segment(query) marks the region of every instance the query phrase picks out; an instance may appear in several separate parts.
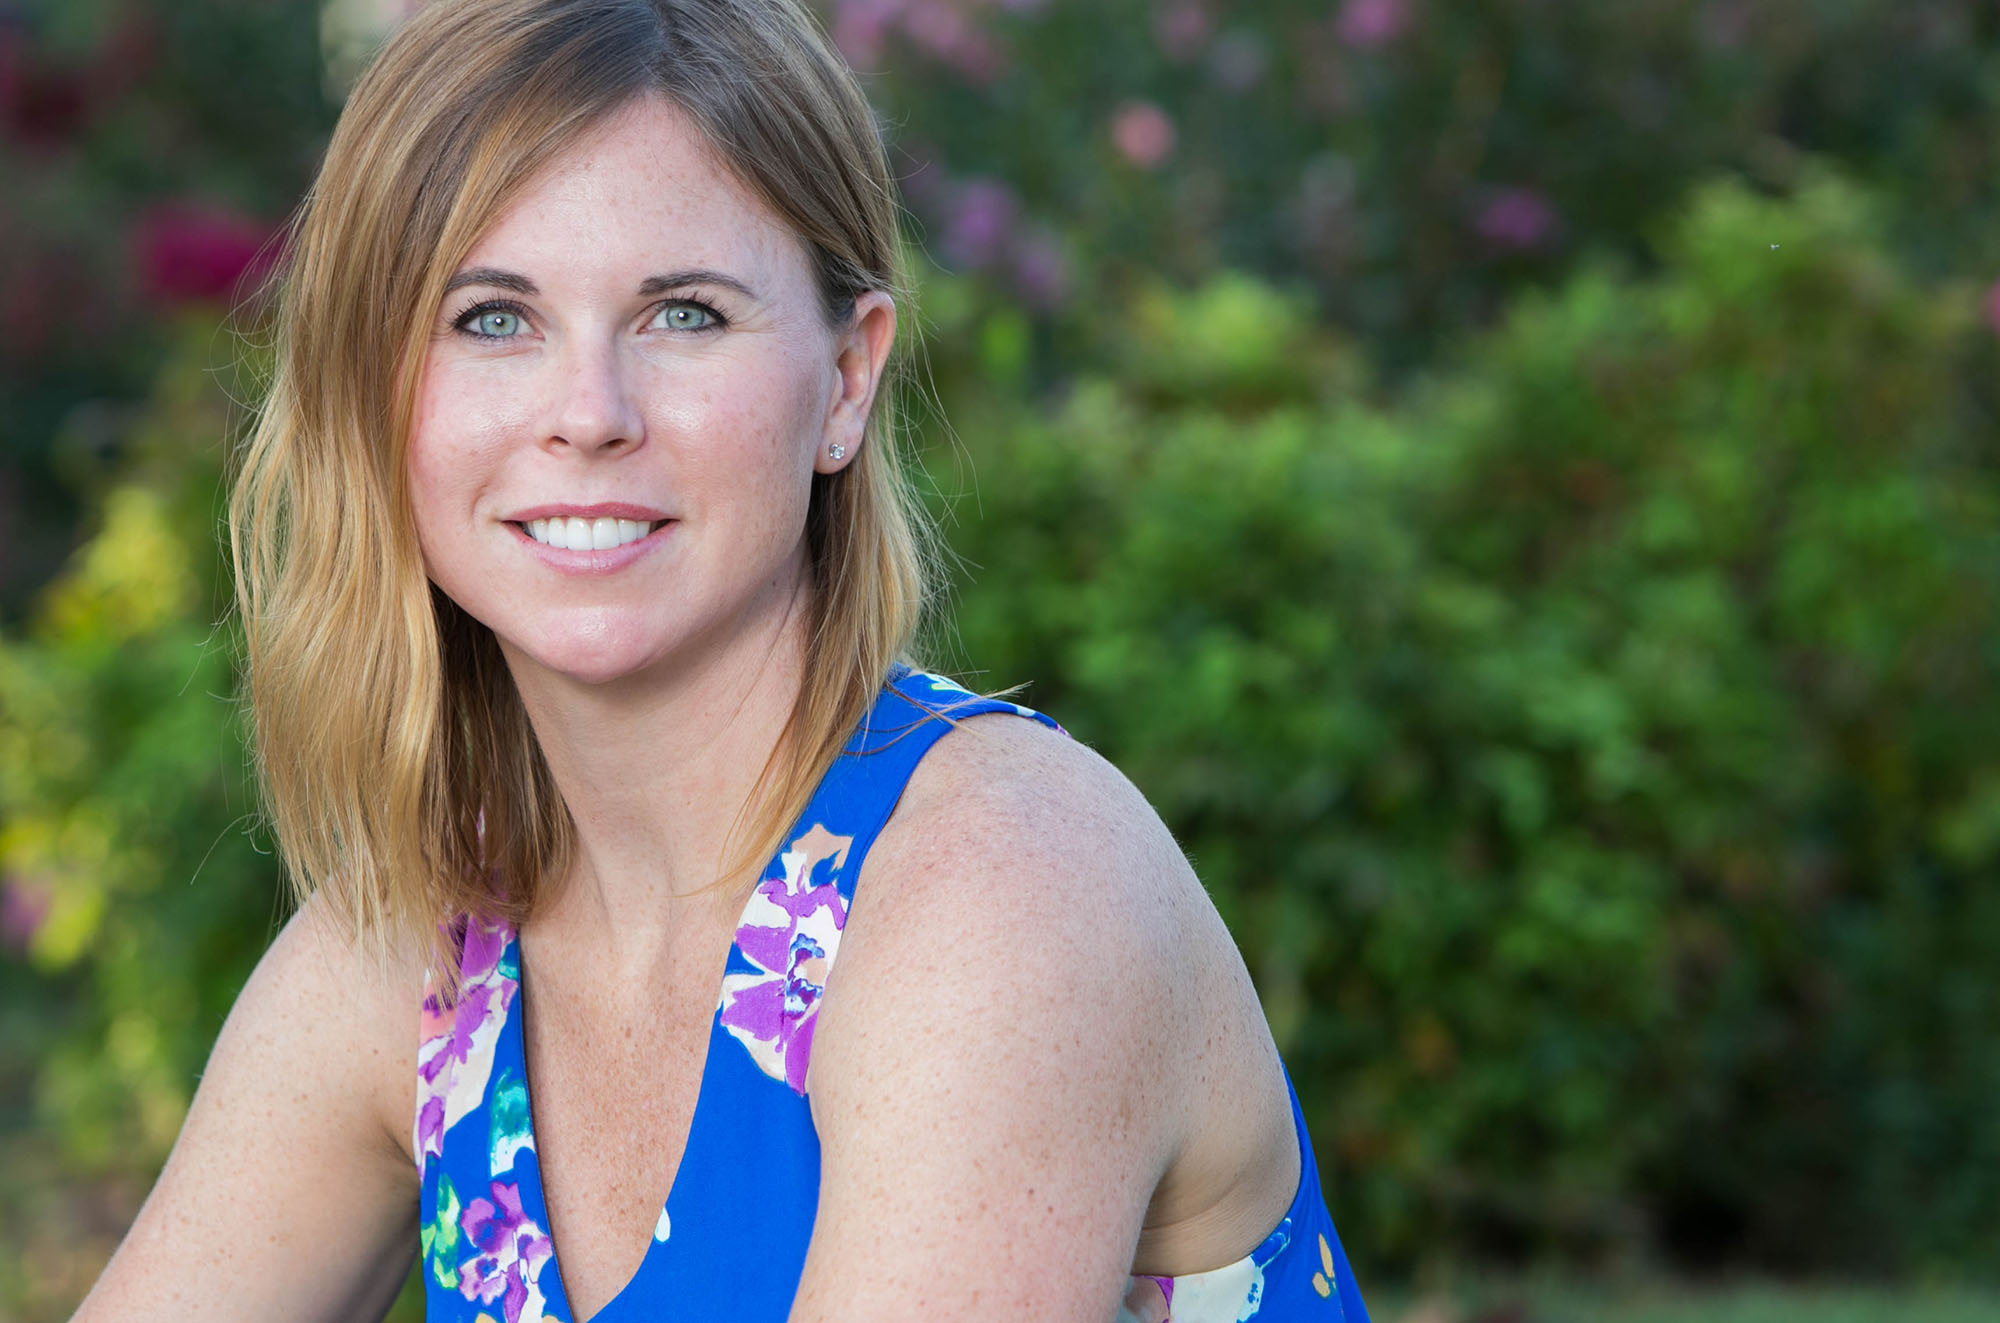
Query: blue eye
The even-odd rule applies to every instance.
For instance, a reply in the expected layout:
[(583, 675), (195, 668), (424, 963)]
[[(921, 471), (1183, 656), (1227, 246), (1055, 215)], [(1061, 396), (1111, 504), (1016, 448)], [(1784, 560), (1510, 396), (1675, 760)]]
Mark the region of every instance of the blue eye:
[(453, 324), (456, 329), (475, 338), (493, 340), (514, 338), (523, 332), (525, 320), (522, 309), (510, 303), (489, 301), (468, 309), (458, 315)]
[(695, 301), (680, 301), (666, 305), (659, 310), (651, 324), (651, 328), (691, 331), (703, 330), (718, 324), (720, 320), (712, 310)]

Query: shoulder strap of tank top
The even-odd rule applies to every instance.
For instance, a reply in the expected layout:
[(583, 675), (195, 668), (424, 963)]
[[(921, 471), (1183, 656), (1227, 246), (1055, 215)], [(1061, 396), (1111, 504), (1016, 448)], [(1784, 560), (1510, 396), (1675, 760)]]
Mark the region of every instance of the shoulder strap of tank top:
[(825, 821), (831, 829), (851, 838), (841, 873), (841, 890), (851, 899), (854, 879), (863, 857), (895, 808), (915, 768), (929, 749), (961, 719), (1002, 711), (1029, 718), (1061, 732), (1062, 726), (1043, 714), (1006, 700), (981, 697), (945, 678), (898, 664), (890, 673), (887, 684), (827, 776), (806, 815), (806, 823)]

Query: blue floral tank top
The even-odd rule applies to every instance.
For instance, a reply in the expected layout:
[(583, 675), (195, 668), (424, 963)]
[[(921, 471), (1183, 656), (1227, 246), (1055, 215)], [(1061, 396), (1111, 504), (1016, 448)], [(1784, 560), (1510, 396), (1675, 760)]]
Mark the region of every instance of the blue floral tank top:
[[(724, 972), (687, 1144), (646, 1253), (630, 1282), (593, 1317), (611, 1323), (666, 1317), (783, 1323), (797, 1288), (816, 1213), (821, 1157), (804, 1084), (815, 1021), (863, 861), (919, 760), (954, 719), (1005, 710), (1061, 728), (1028, 708), (976, 696), (941, 677), (899, 666), (767, 868), (742, 912)], [(463, 925), (460, 996), (449, 1006), (428, 986), (423, 1006), (414, 1151), (421, 1168), (421, 1263), (429, 1323), (578, 1323), (564, 1291), (543, 1196), (526, 1081), (517, 938), (507, 924), (471, 920)], [(1222, 1268), (1176, 1277), (1133, 1276), (1114, 1323), (1281, 1323), (1295, 1319), (1366, 1323), (1367, 1315), (1324, 1203), (1296, 1091), (1290, 1101), (1302, 1159), (1299, 1186), (1286, 1216), (1254, 1252)]]

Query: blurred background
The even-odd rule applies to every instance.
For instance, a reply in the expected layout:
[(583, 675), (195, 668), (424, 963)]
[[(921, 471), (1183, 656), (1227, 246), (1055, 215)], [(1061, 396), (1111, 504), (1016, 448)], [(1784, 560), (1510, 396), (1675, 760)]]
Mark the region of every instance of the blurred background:
[[(1172, 825), (1240, 942), (1304, 1101), (1336, 1219), (1383, 1320), (1950, 1320), (2000, 1317), (2000, 334), (2000, 2), (1977, 0), (821, 0), (821, 13), (872, 91), (907, 195), (924, 340), (911, 391), (927, 489), (962, 564), (929, 659), (983, 687), (1013, 684), (1128, 771)], [(227, 316), (262, 273), (360, 64), (412, 5), (399, 0), (0, 0), (0, 1319), (63, 1319), (93, 1280), (164, 1160), (219, 1024), (283, 911), (242, 754), (219, 527), (222, 467), (263, 353)]]

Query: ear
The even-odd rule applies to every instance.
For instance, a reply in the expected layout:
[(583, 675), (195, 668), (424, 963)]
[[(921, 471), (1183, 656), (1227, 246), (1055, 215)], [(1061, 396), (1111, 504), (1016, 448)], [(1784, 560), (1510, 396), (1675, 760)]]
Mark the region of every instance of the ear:
[[(885, 292), (877, 290), (858, 294), (849, 324), (836, 340), (835, 389), (814, 463), (816, 473), (835, 473), (854, 461), (860, 449), (874, 401), (895, 336), (897, 315), (893, 299)], [(833, 448), (839, 446), (842, 458), (833, 459)]]

